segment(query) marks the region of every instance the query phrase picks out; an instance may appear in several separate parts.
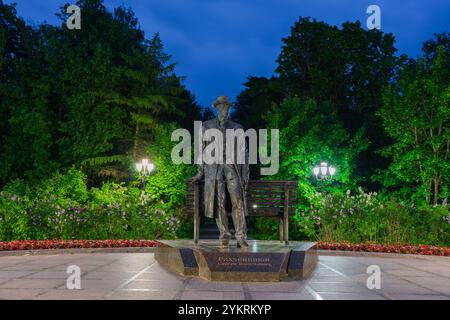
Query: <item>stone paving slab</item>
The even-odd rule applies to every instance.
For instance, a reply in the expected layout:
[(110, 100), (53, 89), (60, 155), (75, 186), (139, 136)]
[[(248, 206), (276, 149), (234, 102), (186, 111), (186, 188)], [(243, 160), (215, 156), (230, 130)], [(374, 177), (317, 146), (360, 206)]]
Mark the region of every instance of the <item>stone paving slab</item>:
[[(400, 299), (417, 300), (425, 299), (442, 300), (450, 300), (450, 257), (423, 257), (411, 258), (376, 256), (352, 256), (320, 255), (317, 267), (308, 278), (300, 281), (289, 281), (273, 283), (211, 282), (197, 278), (183, 277), (172, 273), (159, 266), (151, 252), (95, 252), (90, 253), (42, 255), (0, 256), (0, 299), (67, 299), (71, 300), (84, 299), (171, 299), (260, 300), (331, 300), (339, 299), (352, 300), (396, 300)], [(81, 290), (68, 290), (66, 284), (68, 275), (66, 271), (69, 265), (78, 265), (81, 271)], [(378, 265), (381, 270), (381, 289), (369, 290), (366, 285), (368, 276), (367, 267), (371, 265)]]

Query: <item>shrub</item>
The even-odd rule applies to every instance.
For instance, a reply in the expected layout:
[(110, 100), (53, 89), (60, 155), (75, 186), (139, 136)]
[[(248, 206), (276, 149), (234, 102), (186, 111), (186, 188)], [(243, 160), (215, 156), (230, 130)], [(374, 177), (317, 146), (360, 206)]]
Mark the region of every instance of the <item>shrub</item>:
[(28, 223), (28, 219), (23, 199), (15, 194), (11, 194), (4, 191), (0, 193), (0, 239), (9, 240), (19, 239), (22, 240), (30, 239), (29, 236)]
[(80, 171), (73, 168), (64, 173), (57, 172), (48, 178), (28, 189), (28, 194), (30, 197), (39, 198), (54, 196), (57, 201), (65, 201), (69, 199), (74, 202), (79, 203), (85, 203), (88, 199), (88, 189), (86, 183), (86, 176)]
[(311, 205), (309, 209), (300, 211), (297, 217), (300, 228), (310, 237), (326, 242), (339, 241), (385, 243), (406, 243), (417, 244), (421, 243), (432, 244), (450, 244), (450, 226), (448, 222), (448, 206), (444, 204), (439, 206), (423, 206), (416, 208), (414, 204), (407, 205), (394, 199), (386, 201), (381, 201), (376, 193), (364, 193), (360, 188), (358, 193), (353, 196), (349, 190), (346, 194), (325, 195), (318, 193), (311, 199)]
[(34, 239), (38, 240), (49, 239), (143, 239), (176, 238), (185, 218), (179, 205), (177, 208), (173, 203), (169, 206), (164, 202), (158, 201), (149, 194), (142, 194), (138, 187), (108, 182), (103, 184), (100, 188), (87, 189), (84, 174), (71, 168), (66, 174), (56, 173), (47, 179), (37, 184), (27, 184), (21, 180), (17, 180), (6, 186), (0, 197), (0, 241)]
[(153, 199), (149, 194), (143, 194), (137, 187), (128, 187), (123, 184), (105, 183), (101, 189), (92, 189), (92, 200), (89, 210), (91, 234), (95, 234), (100, 239), (129, 238), (150, 238), (155, 239), (163, 237), (168, 238), (172, 238), (176, 236), (180, 223), (179, 219), (175, 216), (173, 211), (167, 211), (159, 208), (161, 204)]

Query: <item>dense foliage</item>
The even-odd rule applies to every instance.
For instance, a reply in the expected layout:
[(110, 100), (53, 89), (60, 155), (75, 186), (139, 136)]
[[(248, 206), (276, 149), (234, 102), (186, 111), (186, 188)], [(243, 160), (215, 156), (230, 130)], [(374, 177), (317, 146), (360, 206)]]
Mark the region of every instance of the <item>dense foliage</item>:
[(398, 81), (386, 89), (384, 96), (384, 104), (379, 114), (383, 120), (385, 130), (394, 140), (393, 144), (385, 147), (381, 152), (386, 156), (391, 157), (392, 161), (386, 171), (381, 174), (378, 178), (388, 190), (401, 196), (421, 202), (436, 204), (449, 195), (450, 167), (449, 159), (450, 145), (450, 41), (447, 37), (447, 43), (436, 47), (435, 51), (409, 64), (401, 71)]
[(310, 209), (299, 212), (297, 218), (303, 231), (309, 236), (326, 242), (341, 241), (348, 241), (356, 243), (371, 242), (388, 244), (397, 243), (404, 243), (417, 244), (426, 243), (431, 245), (450, 243), (450, 215), (448, 211), (449, 207), (445, 204), (432, 207), (428, 206), (417, 206), (393, 199), (386, 200), (375, 192), (365, 193), (361, 189), (354, 195), (349, 189), (345, 194), (325, 195), (318, 193), (312, 197)]
[[(193, 121), (212, 117), (210, 109), (201, 109), (178, 75), (158, 33), (147, 39), (132, 10), (123, 6), (109, 12), (100, 0), (81, 0), (76, 3), (83, 11), (83, 30), (68, 30), (65, 26), (67, 15), (63, 6), (59, 14), (61, 25), (29, 25), (19, 18), (14, 5), (0, 4), (0, 211), (0, 240), (33, 239), (147, 239), (182, 237), (190, 235), (191, 224), (184, 215), (185, 179), (195, 173), (193, 166), (172, 164), (170, 154), (173, 144), (170, 140), (171, 131), (179, 127), (192, 129)], [(298, 209), (290, 227), (292, 239), (316, 239), (328, 242), (341, 241), (450, 245), (450, 218), (448, 204), (450, 167), (448, 159), (450, 140), (450, 33), (443, 33), (424, 43), (422, 56), (412, 60), (396, 53), (394, 36), (377, 30), (364, 30), (358, 22), (346, 22), (339, 27), (307, 18), (299, 18), (283, 42), (274, 75), (270, 78), (249, 76), (244, 90), (238, 97), (232, 117), (247, 128), (280, 128), (280, 171), (269, 179), (299, 180)], [(278, 237), (278, 222), (268, 219), (250, 221), (250, 236), (261, 239), (273, 239)], [(338, 168), (333, 181), (318, 182), (312, 174), (311, 167), (325, 160)], [(134, 163), (145, 157), (155, 163), (156, 171), (147, 179), (146, 190), (142, 191), (141, 178), (134, 170)], [(252, 170), (252, 177), (259, 180), (258, 170)]]
[[(87, 188), (85, 175), (78, 170), (70, 169), (66, 174), (56, 173), (41, 182), (34, 185), (17, 180), (6, 186), (0, 195), (0, 237), (2, 241), (19, 239), (23, 240), (36, 239), (152, 239), (177, 237), (182, 232), (181, 223), (185, 217), (170, 206), (171, 200), (163, 203), (157, 198), (150, 198), (143, 194), (139, 188), (111, 182), (104, 183), (100, 188)], [(175, 191), (165, 193), (179, 198), (183, 196), (183, 189), (180, 185), (179, 196), (175, 195)], [(160, 174), (154, 175), (161, 180)]]
[[(285, 99), (279, 106), (270, 110), (266, 116), (268, 128), (280, 128), (280, 168), (278, 173), (270, 178), (284, 180), (299, 179), (299, 185), (300, 204), (308, 203), (308, 197), (315, 193), (316, 187), (316, 182), (312, 174), (312, 164), (318, 163), (323, 159), (333, 159), (333, 163), (340, 171), (332, 188), (337, 189), (341, 186), (351, 186), (356, 187), (358, 180), (354, 173), (356, 159), (359, 154), (367, 148), (368, 142), (360, 133), (351, 137), (337, 117), (332, 105), (328, 102), (319, 103), (312, 99), (304, 101), (297, 97)], [(324, 182), (326, 187), (332, 187)]]
[[(351, 190), (343, 192), (337, 191), (333, 194), (318, 192), (309, 197), (310, 207), (300, 206), (291, 222), (290, 238), (294, 240), (302, 240), (307, 239), (321, 241), (326, 243), (339, 242), (361, 243), (406, 244), (450, 245), (450, 220), (449, 205), (445, 203), (434, 206), (424, 205), (419, 205), (402, 201), (396, 198), (390, 198), (375, 192), (365, 193), (361, 188), (353, 194)], [(256, 222), (254, 230), (250, 230), (253, 237), (274, 240), (279, 238), (278, 221), (258, 218)]]
[(83, 13), (83, 26), (81, 30), (68, 30), (65, 25), (67, 17), (65, 9), (61, 7), (61, 26), (41, 25), (35, 28), (26, 25), (16, 14), (14, 6), (0, 4), (1, 39), (0, 44), (1, 59), (0, 104), (0, 184), (4, 184), (15, 178), (40, 179), (59, 169), (65, 169), (73, 165), (81, 168), (87, 173), (90, 184), (98, 185), (106, 178), (122, 181), (130, 179), (133, 163), (146, 155), (146, 147), (154, 138), (157, 124), (173, 122), (188, 128), (192, 127), (192, 122), (200, 117), (200, 110), (191, 93), (184, 88), (179, 77), (174, 72), (175, 65), (164, 51), (163, 44), (157, 32), (149, 41), (138, 27), (138, 22), (131, 10), (123, 7), (116, 8), (113, 13), (106, 10), (101, 0), (82, 0), (77, 2)]
[[(170, 161), (170, 132), (180, 126), (191, 129), (193, 121), (202, 117), (193, 95), (182, 86), (182, 77), (175, 75), (175, 65), (166, 53), (158, 33), (147, 40), (130, 8), (118, 7), (111, 14), (99, 0), (82, 0), (77, 2), (83, 13), (83, 30), (69, 30), (64, 26), (67, 16), (64, 6), (59, 14), (61, 26), (43, 25), (31, 27), (18, 17), (14, 5), (0, 5), (0, 78), (0, 183), (3, 187), (0, 206), (0, 239), (117, 239), (175, 237), (183, 230), (187, 230), (180, 208), (184, 198), (184, 179), (191, 174), (192, 167), (172, 165)], [(157, 170), (148, 183), (146, 193), (141, 193), (140, 178), (134, 171), (134, 163), (148, 157), (156, 166)]]
[[(446, 204), (449, 193), (450, 99), (450, 34), (444, 33), (423, 44), (423, 56), (415, 60), (395, 55), (394, 37), (377, 30), (363, 30), (359, 23), (344, 23), (341, 28), (306, 18), (300, 18), (294, 25), (289, 36), (283, 39), (283, 46), (277, 62), (276, 75), (270, 78), (249, 77), (246, 88), (239, 96), (234, 115), (237, 121), (259, 128), (280, 128), (280, 171), (268, 179), (299, 180), (298, 209), (290, 227), (292, 239), (316, 239), (328, 242), (337, 241), (367, 241), (383, 243), (410, 243), (449, 244), (449, 208)], [(278, 239), (278, 222), (257, 218), (251, 236), (264, 239)], [(333, 181), (317, 181), (311, 169), (323, 160), (338, 168)], [(359, 196), (344, 197), (345, 191), (357, 192)], [(372, 200), (367, 203), (358, 203), (363, 198)], [(361, 186), (370, 193), (358, 191)], [(377, 197), (376, 192), (383, 195), (381, 199)]]
[[(359, 22), (352, 23), (348, 22), (344, 23), (341, 28), (306, 18), (300, 18), (292, 27), (289, 36), (282, 39), (283, 44), (275, 72), (279, 75), (270, 79), (250, 77), (243, 92), (239, 95), (234, 116), (247, 127), (265, 128), (271, 119), (265, 116), (270, 109), (276, 114), (282, 114), (282, 108), (279, 107), (285, 99), (297, 97), (304, 101), (310, 99), (315, 101), (319, 107), (315, 112), (315, 116), (331, 119), (330, 126), (339, 125), (349, 140), (354, 138), (359, 139), (363, 133), (369, 143), (364, 148), (354, 145), (358, 149), (352, 162), (356, 179), (365, 186), (376, 188), (369, 177), (378, 169), (386, 167), (386, 160), (373, 152), (388, 142), (380, 121), (375, 114), (382, 104), (382, 91), (396, 73), (400, 64), (405, 58), (395, 56), (394, 38), (392, 34), (385, 34), (378, 30), (367, 31), (362, 28)], [(316, 135), (317, 142), (327, 144), (326, 135)], [(324, 130), (328, 132), (327, 121), (323, 121), (317, 131)], [(308, 106), (303, 104), (294, 109), (302, 114), (302, 106)], [(335, 145), (334, 149), (338, 150), (342, 145)], [(328, 161), (336, 161), (332, 157)], [(316, 164), (309, 161), (310, 166)], [(348, 148), (348, 142), (343, 147)]]
[(312, 192), (308, 181), (312, 167), (322, 160), (334, 164), (338, 170), (336, 179), (341, 187), (344, 180), (347, 188), (354, 188), (357, 184), (375, 192), (386, 188), (405, 200), (435, 204), (442, 201), (448, 196), (449, 116), (450, 110), (449, 95), (450, 35), (446, 33), (436, 35), (434, 39), (424, 42), (423, 56), (416, 60), (396, 55), (394, 36), (377, 30), (364, 30), (359, 23), (344, 23), (341, 28), (306, 18), (301, 18), (292, 26), (290, 35), (283, 39), (283, 46), (277, 62), (276, 75), (270, 78), (249, 77), (246, 88), (238, 97), (234, 117), (247, 127), (266, 128), (279, 128), (283, 140), (280, 144), (282, 168), (278, 178), (300, 180), (300, 193), (303, 198)]

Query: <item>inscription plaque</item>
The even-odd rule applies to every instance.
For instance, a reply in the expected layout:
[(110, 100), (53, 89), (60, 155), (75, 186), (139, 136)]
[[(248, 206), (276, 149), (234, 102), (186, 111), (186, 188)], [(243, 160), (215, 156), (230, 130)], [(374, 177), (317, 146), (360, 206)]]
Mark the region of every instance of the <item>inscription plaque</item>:
[(249, 249), (244, 251), (237, 249), (223, 249), (218, 240), (205, 240), (194, 246), (191, 241), (177, 240), (163, 240), (158, 242), (158, 248), (155, 254), (156, 260), (163, 266), (172, 271), (183, 275), (198, 276), (205, 279), (215, 281), (280, 281), (287, 277), (292, 278), (305, 278), (315, 266), (317, 261), (316, 251), (312, 242), (292, 242), (287, 246), (277, 241), (249, 241)]

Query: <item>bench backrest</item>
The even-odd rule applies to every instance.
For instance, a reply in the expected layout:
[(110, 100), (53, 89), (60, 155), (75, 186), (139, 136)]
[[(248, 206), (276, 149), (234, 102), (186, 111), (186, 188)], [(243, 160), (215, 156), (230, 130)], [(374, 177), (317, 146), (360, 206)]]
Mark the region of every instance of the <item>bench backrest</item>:
[[(287, 208), (289, 215), (294, 215), (297, 197), (298, 181), (270, 180), (250, 180), (247, 190), (247, 204), (249, 216), (272, 217), (284, 215), (285, 206)], [(188, 214), (193, 215), (195, 203), (195, 189), (196, 185), (191, 183), (188, 180), (187, 187), (188, 192), (186, 202), (186, 209)], [(203, 183), (201, 182), (197, 184), (199, 197), (199, 209), (202, 210), (203, 204)]]

